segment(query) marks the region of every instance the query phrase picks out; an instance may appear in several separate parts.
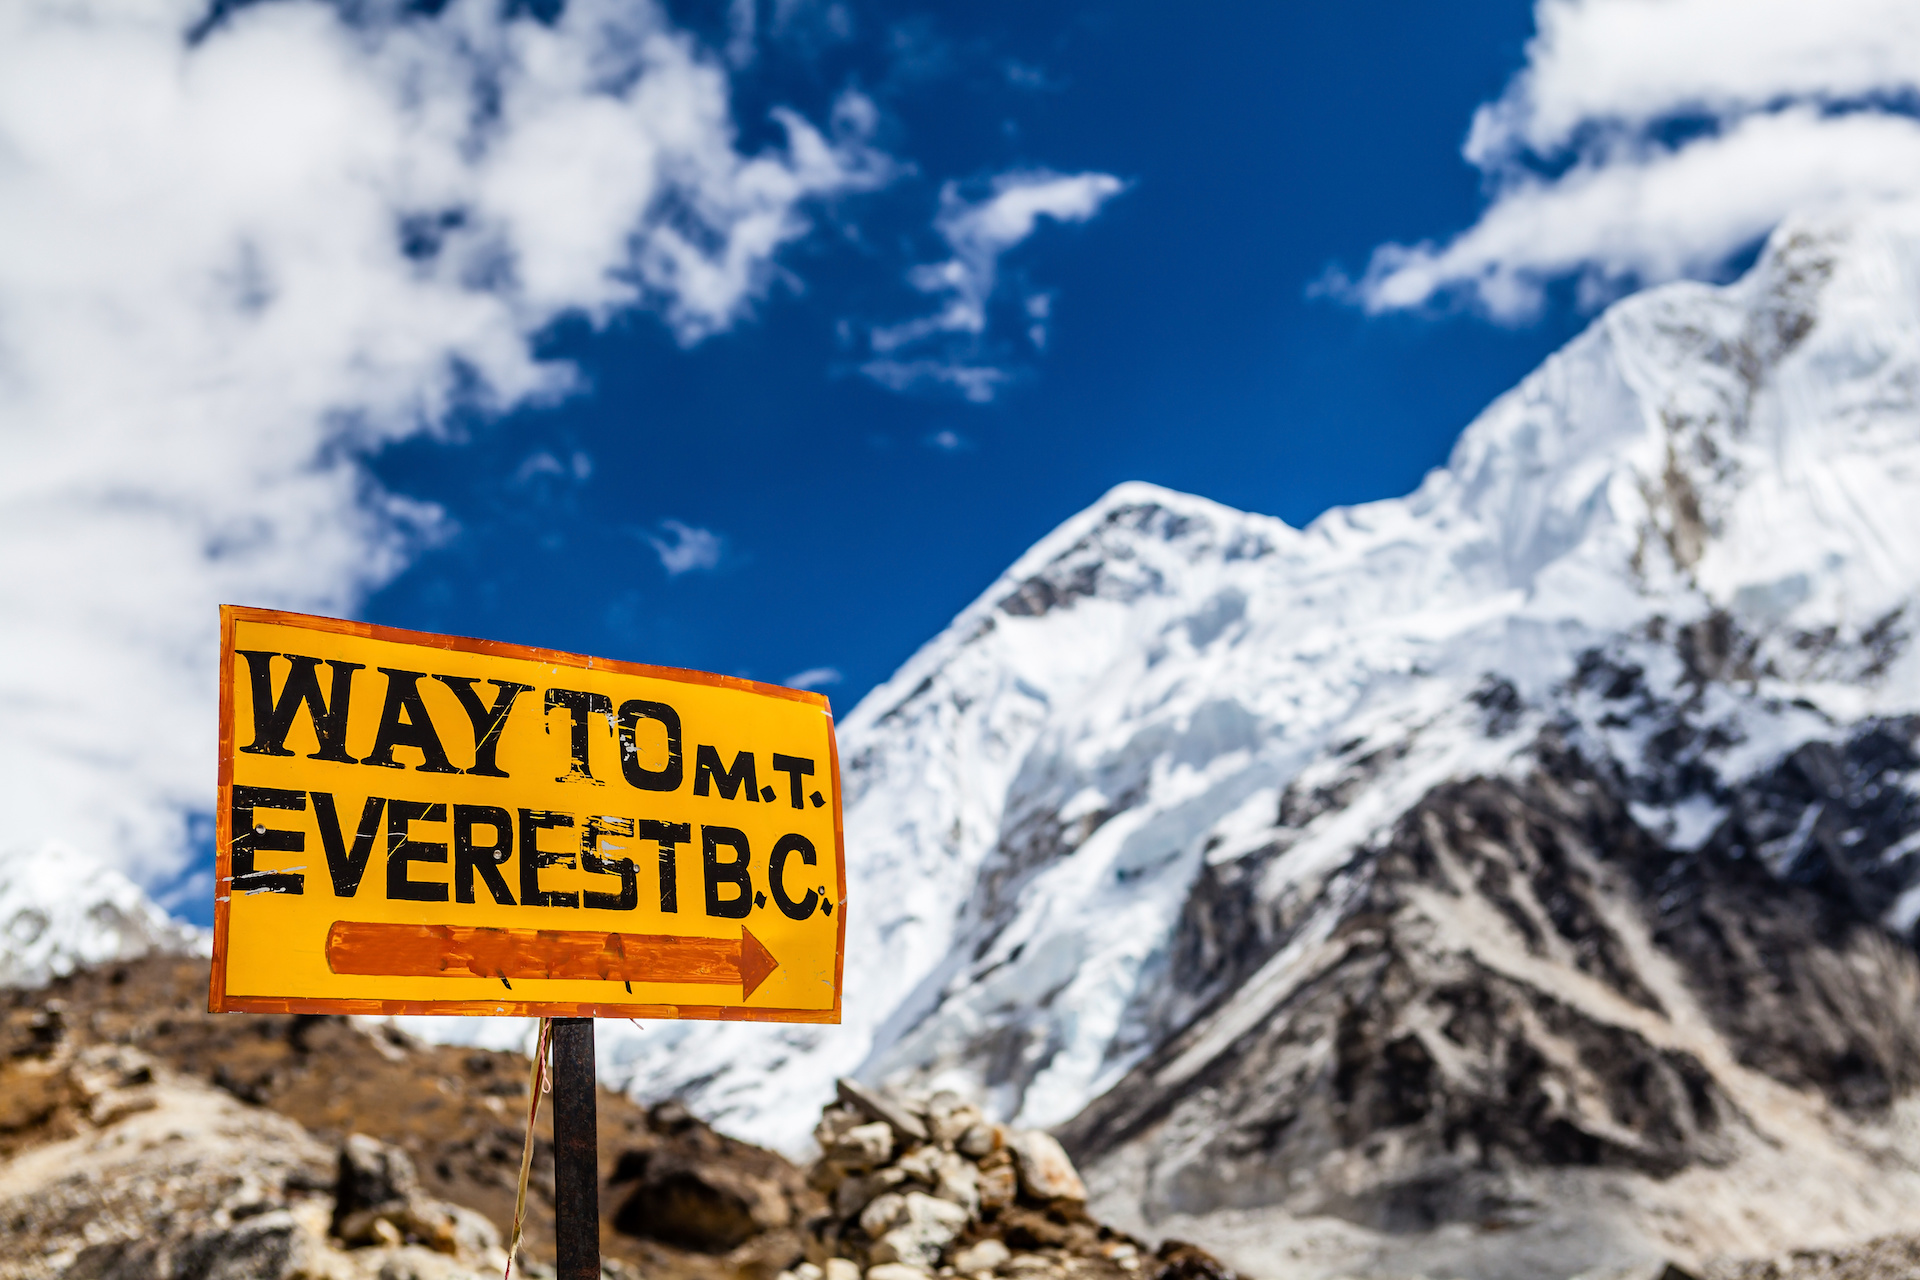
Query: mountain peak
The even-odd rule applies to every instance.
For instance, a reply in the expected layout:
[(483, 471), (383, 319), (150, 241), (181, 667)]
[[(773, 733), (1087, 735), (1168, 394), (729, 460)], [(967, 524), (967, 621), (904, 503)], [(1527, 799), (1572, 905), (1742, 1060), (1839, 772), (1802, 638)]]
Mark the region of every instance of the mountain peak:
[(141, 889), (119, 871), (66, 846), (53, 844), (37, 848), (0, 851), (0, 986), (35, 984), (72, 971), (76, 966), (137, 957), (157, 950), (173, 953), (204, 952), (209, 940), (203, 932), (171, 919)]
[[(1567, 710), (1585, 654), (1612, 652), (1675, 680), (1747, 672), (1748, 694), (1851, 717), (1920, 700), (1897, 610), (1920, 584), (1920, 415), (1913, 396), (1920, 385), (1920, 219), (1892, 205), (1784, 225), (1739, 282), (1666, 286), (1622, 301), (1485, 411), (1413, 495), (1326, 512), (1304, 529), (1149, 484), (1120, 484), (1042, 539), (842, 723), (853, 900), (846, 1026), (833, 1035), (729, 1028), (674, 1033), (676, 1060), (635, 1077), (643, 1091), (693, 1087), (697, 1101), (745, 1131), (762, 1129), (846, 1070), (960, 1086), (1026, 1123), (1057, 1123), (1083, 1108), (1191, 1014), (1196, 993), (1177, 990), (1173, 952), (1203, 868), (1274, 843), (1282, 810), (1287, 853), (1260, 874), (1303, 894), (1447, 778), (1527, 767), (1529, 735)], [(1756, 712), (1699, 770), (1715, 778), (1764, 765), (1819, 717)], [(1662, 823), (1693, 801), (1668, 796)]]

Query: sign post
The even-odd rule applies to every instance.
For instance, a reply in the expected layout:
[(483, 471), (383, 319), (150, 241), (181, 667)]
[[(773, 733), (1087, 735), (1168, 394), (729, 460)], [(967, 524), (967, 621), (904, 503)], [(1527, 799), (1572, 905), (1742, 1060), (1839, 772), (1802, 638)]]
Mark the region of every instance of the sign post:
[(837, 750), (824, 696), (745, 680), (267, 610), (223, 606), (215, 947), (208, 1009), (215, 1012), (514, 1015), (551, 1017), (561, 1280), (589, 1280), (599, 1274), (593, 1017), (839, 1022), (846, 887)]
[(557, 1018), (552, 1032), (556, 1225), (556, 1280), (600, 1280), (599, 1237), (596, 1080), (594, 1050), (594, 1024), (592, 1018)]

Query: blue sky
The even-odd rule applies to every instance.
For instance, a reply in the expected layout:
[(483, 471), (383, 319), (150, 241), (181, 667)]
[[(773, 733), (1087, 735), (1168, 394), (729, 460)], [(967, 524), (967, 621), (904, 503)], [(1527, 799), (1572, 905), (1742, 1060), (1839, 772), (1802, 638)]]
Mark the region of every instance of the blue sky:
[(1546, 0), (1458, 5), (931, 4), (878, 0), (92, 0), (86, 5), (0, 5), (0, 710), (0, 850), (62, 843), (186, 904), (205, 899), (220, 602), (278, 607), (820, 686), (844, 713), (1039, 537), (1120, 481), (1145, 479), (1302, 524), (1331, 506), (1407, 493), (1478, 412), (1619, 295), (1662, 280), (1731, 278), (1784, 216), (1855, 200), (1920, 198), (1920, 28), (1904, 0)]
[[(1519, 69), (1532, 22), (1528, 5), (1240, 6), (1228, 21), (1175, 22), (1164, 5), (863, 6), (826, 46), (771, 42), (735, 80), (736, 117), (749, 124), (777, 102), (820, 116), (849, 84), (869, 93), (882, 112), (881, 144), (917, 171), (820, 214), (821, 229), (782, 258), (797, 284), (775, 288), (751, 318), (686, 350), (654, 315), (632, 312), (601, 332), (575, 320), (543, 335), (544, 351), (577, 362), (591, 388), (560, 405), (469, 425), (454, 442), (412, 440), (379, 456), (375, 470), (392, 489), (444, 504), (460, 531), (367, 602), (369, 619), (774, 680), (825, 667), (842, 676), (824, 687), (844, 713), (1043, 533), (1121, 480), (1144, 479), (1303, 523), (1330, 506), (1401, 494), (1441, 460), (1468, 419), (1574, 331), (1582, 318), (1563, 304), (1522, 326), (1500, 326), (1469, 314), (1375, 316), (1309, 290), (1332, 263), (1357, 271), (1375, 245), (1464, 229), (1481, 207), (1480, 175), (1459, 156), (1467, 121)], [(1084, 224), (1046, 223), (1005, 257), (990, 331), (1015, 377), (985, 405), (939, 389), (890, 390), (859, 374), (839, 328), (925, 310), (904, 272), (942, 252), (929, 228), (943, 183), (1041, 167), (1115, 174), (1128, 185)], [(682, 545), (668, 520), (718, 538), (718, 557), (670, 575), (652, 541)], [(1045, 350), (1020, 339), (1021, 287), (1051, 295)], [(675, 6), (675, 17), (724, 48), (727, 13), (710, 4)]]

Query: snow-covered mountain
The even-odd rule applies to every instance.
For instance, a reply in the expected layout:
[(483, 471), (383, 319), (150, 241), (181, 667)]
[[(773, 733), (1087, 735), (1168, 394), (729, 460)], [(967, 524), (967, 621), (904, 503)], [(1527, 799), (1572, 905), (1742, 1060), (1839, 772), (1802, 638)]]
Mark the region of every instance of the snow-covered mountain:
[[(1123, 485), (1046, 537), (840, 725), (851, 895), (843, 1026), (603, 1025), (603, 1069), (645, 1095), (676, 1094), (739, 1135), (799, 1149), (835, 1074), (961, 1089), (1022, 1124), (1059, 1126), (1110, 1216), (1223, 1245), (1249, 1268), (1565, 1275), (1565, 1263), (1735, 1251), (1920, 1224), (1920, 967), (1910, 942), (1920, 910), (1920, 416), (1920, 207), (1885, 204), (1791, 221), (1736, 284), (1662, 286), (1619, 303), (1466, 429), (1450, 461), (1409, 497), (1330, 512), (1304, 529), (1143, 484)], [(510, 1023), (420, 1023), (445, 1038), (515, 1039)]]
[(205, 932), (170, 918), (144, 891), (121, 872), (66, 846), (52, 845), (39, 848), (0, 849), (0, 986), (33, 984), (73, 970), (77, 966), (137, 957), (157, 950), (171, 952), (206, 951), (210, 938)]
[[(736, 1131), (793, 1145), (834, 1073), (962, 1089), (1024, 1124), (1060, 1125), (1114, 1214), (1233, 1245), (1256, 1271), (1313, 1253), (1392, 1268), (1401, 1236), (1466, 1273), (1501, 1274), (1473, 1241), (1438, 1255), (1429, 1229), (1462, 1222), (1499, 1233), (1505, 1260), (1580, 1240), (1600, 1260), (1747, 1247), (1906, 1224), (1920, 1211), (1920, 1147), (1885, 1128), (1920, 1078), (1920, 970), (1903, 942), (1920, 916), (1920, 655), (1911, 646), (1920, 568), (1920, 209), (1882, 206), (1792, 221), (1736, 284), (1663, 286), (1619, 303), (1468, 427), (1449, 462), (1407, 498), (1330, 512), (1304, 529), (1142, 484), (1121, 486), (1037, 545), (841, 725), (851, 881), (847, 1021), (841, 1028), (654, 1026), (607, 1046), (643, 1093), (677, 1091)], [(1333, 1222), (1334, 1245), (1278, 1230), (1286, 1222)], [(1604, 1194), (1554, 1178), (1619, 1173)], [(1702, 1169), (1721, 1191), (1679, 1190)]]
[[(1534, 737), (1549, 724), (1632, 779), (1636, 820), (1677, 848), (1699, 844), (1726, 819), (1729, 786), (1871, 716), (1920, 710), (1920, 658), (1908, 645), (1920, 560), (1920, 213), (1902, 205), (1786, 225), (1747, 276), (1729, 287), (1675, 284), (1624, 300), (1468, 427), (1450, 460), (1409, 497), (1332, 511), (1304, 529), (1143, 484), (1122, 485), (1038, 544), (842, 723), (852, 901), (846, 1025), (833, 1031), (691, 1026), (652, 1029), (629, 1059), (644, 1089), (682, 1088), (739, 1130), (797, 1140), (804, 1107), (842, 1069), (877, 1078), (912, 1075), (984, 1089), (1009, 1118), (1054, 1125), (1076, 1115), (1218, 994), (1181, 979), (1181, 921), (1194, 893), (1279, 837), (1288, 847), (1262, 871), (1263, 893), (1305, 893), (1445, 780), (1529, 769)], [(1646, 691), (1625, 710), (1592, 673), (1632, 668)], [(1920, 895), (1901, 886), (1883, 913), (1900, 930), (1920, 914)], [(1696, 736), (1674, 761), (1661, 734), (1682, 714)], [(1790, 840), (1765, 854), (1778, 866), (1794, 855)]]

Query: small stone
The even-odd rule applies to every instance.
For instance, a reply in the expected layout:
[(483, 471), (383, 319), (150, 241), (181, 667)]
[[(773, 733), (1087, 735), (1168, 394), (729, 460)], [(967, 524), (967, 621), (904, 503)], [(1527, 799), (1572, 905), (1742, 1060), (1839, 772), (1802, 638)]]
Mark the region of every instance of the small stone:
[(878, 1093), (844, 1077), (836, 1080), (836, 1091), (841, 1101), (864, 1112), (875, 1120), (884, 1122), (914, 1143), (926, 1142), (930, 1135), (921, 1119), (906, 1108)]
[(1051, 1135), (1039, 1130), (1026, 1130), (1013, 1133), (1006, 1143), (1015, 1156), (1020, 1188), (1037, 1200), (1066, 1200), (1082, 1202), (1087, 1198), (1086, 1188), (1065, 1151)]
[(886, 1122), (876, 1121), (854, 1127), (841, 1134), (827, 1153), (828, 1158), (834, 1163), (850, 1170), (861, 1171), (886, 1163), (891, 1156), (894, 1143), (894, 1131)]
[(982, 1122), (977, 1122), (968, 1127), (956, 1140), (956, 1148), (962, 1154), (977, 1161), (989, 1154), (1001, 1144), (1000, 1127)]
[(834, 1194), (834, 1207), (838, 1217), (848, 1219), (857, 1216), (875, 1197), (885, 1192), (897, 1190), (910, 1179), (896, 1167), (888, 1167), (863, 1175), (855, 1175), (840, 1183)]
[(823, 1267), (824, 1280), (862, 1280), (861, 1271), (858, 1265), (849, 1259), (838, 1257), (828, 1258)]
[(128, 1116), (156, 1108), (159, 1101), (150, 1089), (109, 1089), (94, 1096), (88, 1108), (88, 1118), (95, 1126), (106, 1127)]
[(846, 1170), (823, 1157), (815, 1162), (806, 1172), (806, 1182), (809, 1187), (831, 1198), (836, 1194), (838, 1187), (852, 1175)]
[(860, 1228), (869, 1236), (877, 1239), (890, 1229), (905, 1215), (906, 1196), (895, 1192), (888, 1192), (877, 1197), (869, 1203), (861, 1213), (859, 1219)]
[(1014, 1203), (1018, 1189), (1018, 1179), (1016, 1170), (1012, 1162), (979, 1169), (978, 1186), (979, 1201), (982, 1209), (1002, 1209)]
[(471, 1273), (446, 1256), (420, 1246), (406, 1246), (395, 1250), (382, 1261), (378, 1273), (378, 1280), (470, 1280)]
[(981, 1207), (979, 1170), (970, 1162), (952, 1153), (943, 1153), (944, 1159), (938, 1169), (934, 1190), (936, 1197), (958, 1205), (965, 1209), (970, 1217), (977, 1216)]
[(941, 1158), (945, 1153), (938, 1146), (927, 1144), (914, 1148), (893, 1165), (911, 1178), (929, 1187), (933, 1186), (937, 1179)]
[[(955, 1205), (918, 1192), (908, 1192), (884, 1235), (868, 1231), (878, 1239), (868, 1253), (875, 1262), (901, 1262), (930, 1271), (938, 1265), (941, 1254), (966, 1227), (970, 1219), (966, 1211)], [(862, 1227), (867, 1228), (867, 1218), (863, 1214)]]
[(931, 1273), (921, 1268), (896, 1262), (886, 1262), (870, 1267), (866, 1272), (866, 1280), (926, 1280)]
[(960, 1137), (973, 1125), (985, 1119), (980, 1109), (951, 1091), (943, 1091), (934, 1095), (926, 1109), (931, 1139), (942, 1146), (951, 1149)]
[(959, 1274), (968, 1275), (995, 1270), (1010, 1259), (1012, 1251), (999, 1239), (987, 1238), (958, 1252), (952, 1259), (952, 1265)]
[(824, 1274), (821, 1267), (809, 1261), (804, 1261), (792, 1268), (797, 1280), (824, 1280)]
[(1155, 1254), (1157, 1275), (1175, 1280), (1240, 1280), (1237, 1274), (1222, 1261), (1197, 1245), (1171, 1238), (1163, 1240)]
[(843, 1105), (827, 1107), (813, 1131), (815, 1140), (823, 1152), (830, 1148), (846, 1131), (868, 1121), (865, 1113), (857, 1109)]
[(452, 1252), (457, 1256), (470, 1261), (484, 1259), (502, 1248), (503, 1242), (498, 1229), (488, 1217), (465, 1206), (439, 1201), (437, 1207), (445, 1214), (447, 1233), (453, 1246)]

